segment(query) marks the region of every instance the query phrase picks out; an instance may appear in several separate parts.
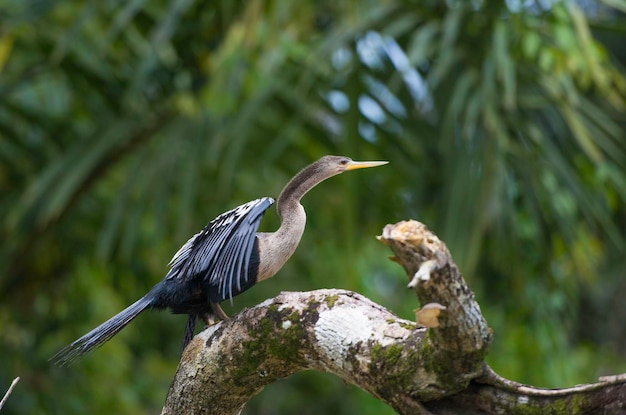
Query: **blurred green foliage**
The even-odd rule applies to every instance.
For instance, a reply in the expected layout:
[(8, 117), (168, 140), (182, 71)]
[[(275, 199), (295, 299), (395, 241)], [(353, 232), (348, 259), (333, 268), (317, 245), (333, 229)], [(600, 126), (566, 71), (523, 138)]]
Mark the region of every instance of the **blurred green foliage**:
[[(491, 1), (232, 1), (196, 2), (189, 0), (82, 2), (3, 0), (0, 4), (0, 351), (0, 391), (17, 375), (22, 378), (4, 410), (14, 414), (158, 413), (176, 367), (185, 318), (164, 313), (146, 313), (100, 350), (70, 368), (53, 367), (47, 360), (54, 352), (133, 302), (161, 279), (171, 256), (187, 238), (224, 210), (259, 196), (275, 196), (296, 171), (324, 154), (345, 154), (354, 158), (391, 160), (384, 168), (343, 175), (316, 188), (303, 200), (308, 213), (307, 230), (297, 253), (277, 277), (236, 298), (228, 314), (284, 291), (336, 287), (356, 290), (407, 319), (417, 305), (398, 266), (386, 260), (390, 252), (373, 239), (386, 223), (416, 217), (444, 238), (475, 293), (496, 336), (488, 361), (501, 375), (539, 386), (561, 387), (591, 381), (599, 375), (626, 371), (624, 232), (626, 225), (626, 124), (625, 16), (624, 0), (602, 3)], [(271, 386), (248, 404), (245, 414), (295, 413), (380, 414), (392, 411), (359, 390), (329, 375), (303, 373)], [(262, 230), (274, 230), (279, 221), (272, 211), (266, 216)]]

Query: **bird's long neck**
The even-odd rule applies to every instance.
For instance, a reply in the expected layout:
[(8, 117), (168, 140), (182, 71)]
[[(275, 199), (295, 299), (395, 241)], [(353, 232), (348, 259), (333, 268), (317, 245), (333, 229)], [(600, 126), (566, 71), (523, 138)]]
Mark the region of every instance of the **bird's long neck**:
[(330, 176), (323, 174), (320, 163), (316, 162), (306, 167), (290, 180), (282, 191), (277, 200), (277, 212), (283, 221), (300, 202), (301, 198), (313, 187)]
[(281, 220), (281, 225), (275, 233), (258, 234), (261, 254), (261, 260), (258, 279), (263, 280), (271, 277), (279, 270), (294, 252), (299, 243), (305, 228), (306, 220), (306, 213), (300, 202), (301, 198), (313, 187), (331, 175), (325, 174), (318, 163), (313, 163), (298, 173), (283, 189), (277, 200), (277, 210)]

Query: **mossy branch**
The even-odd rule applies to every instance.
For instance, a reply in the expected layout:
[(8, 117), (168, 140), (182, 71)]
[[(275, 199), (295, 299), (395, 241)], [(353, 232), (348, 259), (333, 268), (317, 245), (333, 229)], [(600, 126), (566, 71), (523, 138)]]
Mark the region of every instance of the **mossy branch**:
[(302, 370), (311, 369), (334, 374), (366, 391), (392, 407), (400, 414), (478, 414), (517, 413), (534, 414), (619, 413), (626, 408), (626, 379), (618, 377), (594, 384), (556, 391), (534, 388), (503, 379), (489, 369), (484, 361), (492, 336), (471, 291), (465, 283), (444, 244), (421, 223), (410, 221), (386, 226), (380, 239), (395, 252), (394, 260), (404, 267), (409, 277), (409, 286), (414, 289), (421, 304), (436, 304), (428, 312), (436, 317), (428, 329), (414, 322), (400, 319), (389, 311), (358, 294), (342, 290), (322, 290), (300, 293), (283, 293), (205, 330), (194, 338), (184, 353), (164, 406), (162, 414), (238, 414), (246, 403), (267, 385)]
[(421, 366), (420, 341), (426, 331), (413, 322), (400, 319), (384, 308), (353, 292), (330, 289), (302, 293), (296, 292), (282, 293), (277, 297), (242, 312), (225, 321), (208, 328), (194, 338), (183, 354), (174, 382), (170, 389), (163, 414), (237, 414), (246, 402), (270, 383), (302, 370), (312, 369), (335, 374), (348, 382), (353, 383), (399, 410), (419, 407), (419, 403), (409, 396), (409, 384), (414, 383), (415, 390), (423, 389), (427, 381), (426, 375), (411, 381), (408, 366), (417, 367)]

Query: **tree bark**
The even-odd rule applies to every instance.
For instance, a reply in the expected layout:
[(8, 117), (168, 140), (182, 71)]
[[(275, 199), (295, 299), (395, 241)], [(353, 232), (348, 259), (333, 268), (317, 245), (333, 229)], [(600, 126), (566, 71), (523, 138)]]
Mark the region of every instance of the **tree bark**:
[(618, 377), (595, 384), (560, 390), (547, 390), (522, 385), (499, 377), (484, 362), (492, 336), (471, 291), (465, 283), (445, 245), (421, 223), (409, 221), (385, 226), (380, 240), (395, 252), (394, 260), (403, 266), (421, 304), (430, 305), (427, 319), (418, 316), (419, 322), (428, 321), (429, 329), (415, 322), (400, 319), (389, 311), (358, 294), (343, 290), (320, 290), (303, 293), (284, 293), (208, 328), (194, 338), (184, 352), (161, 414), (238, 414), (248, 400), (270, 383), (302, 370), (312, 369), (332, 373), (366, 391), (391, 406), (400, 414), (498, 414), (521, 410), (529, 414), (621, 414), (626, 407), (626, 379)]

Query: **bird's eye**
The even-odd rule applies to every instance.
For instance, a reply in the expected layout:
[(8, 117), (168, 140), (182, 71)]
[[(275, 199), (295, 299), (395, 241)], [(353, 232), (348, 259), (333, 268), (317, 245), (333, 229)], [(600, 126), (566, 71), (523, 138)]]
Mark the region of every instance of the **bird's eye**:
[(344, 158), (340, 160), (340, 164), (343, 165), (344, 165), (348, 164), (349, 160), (345, 158)]

